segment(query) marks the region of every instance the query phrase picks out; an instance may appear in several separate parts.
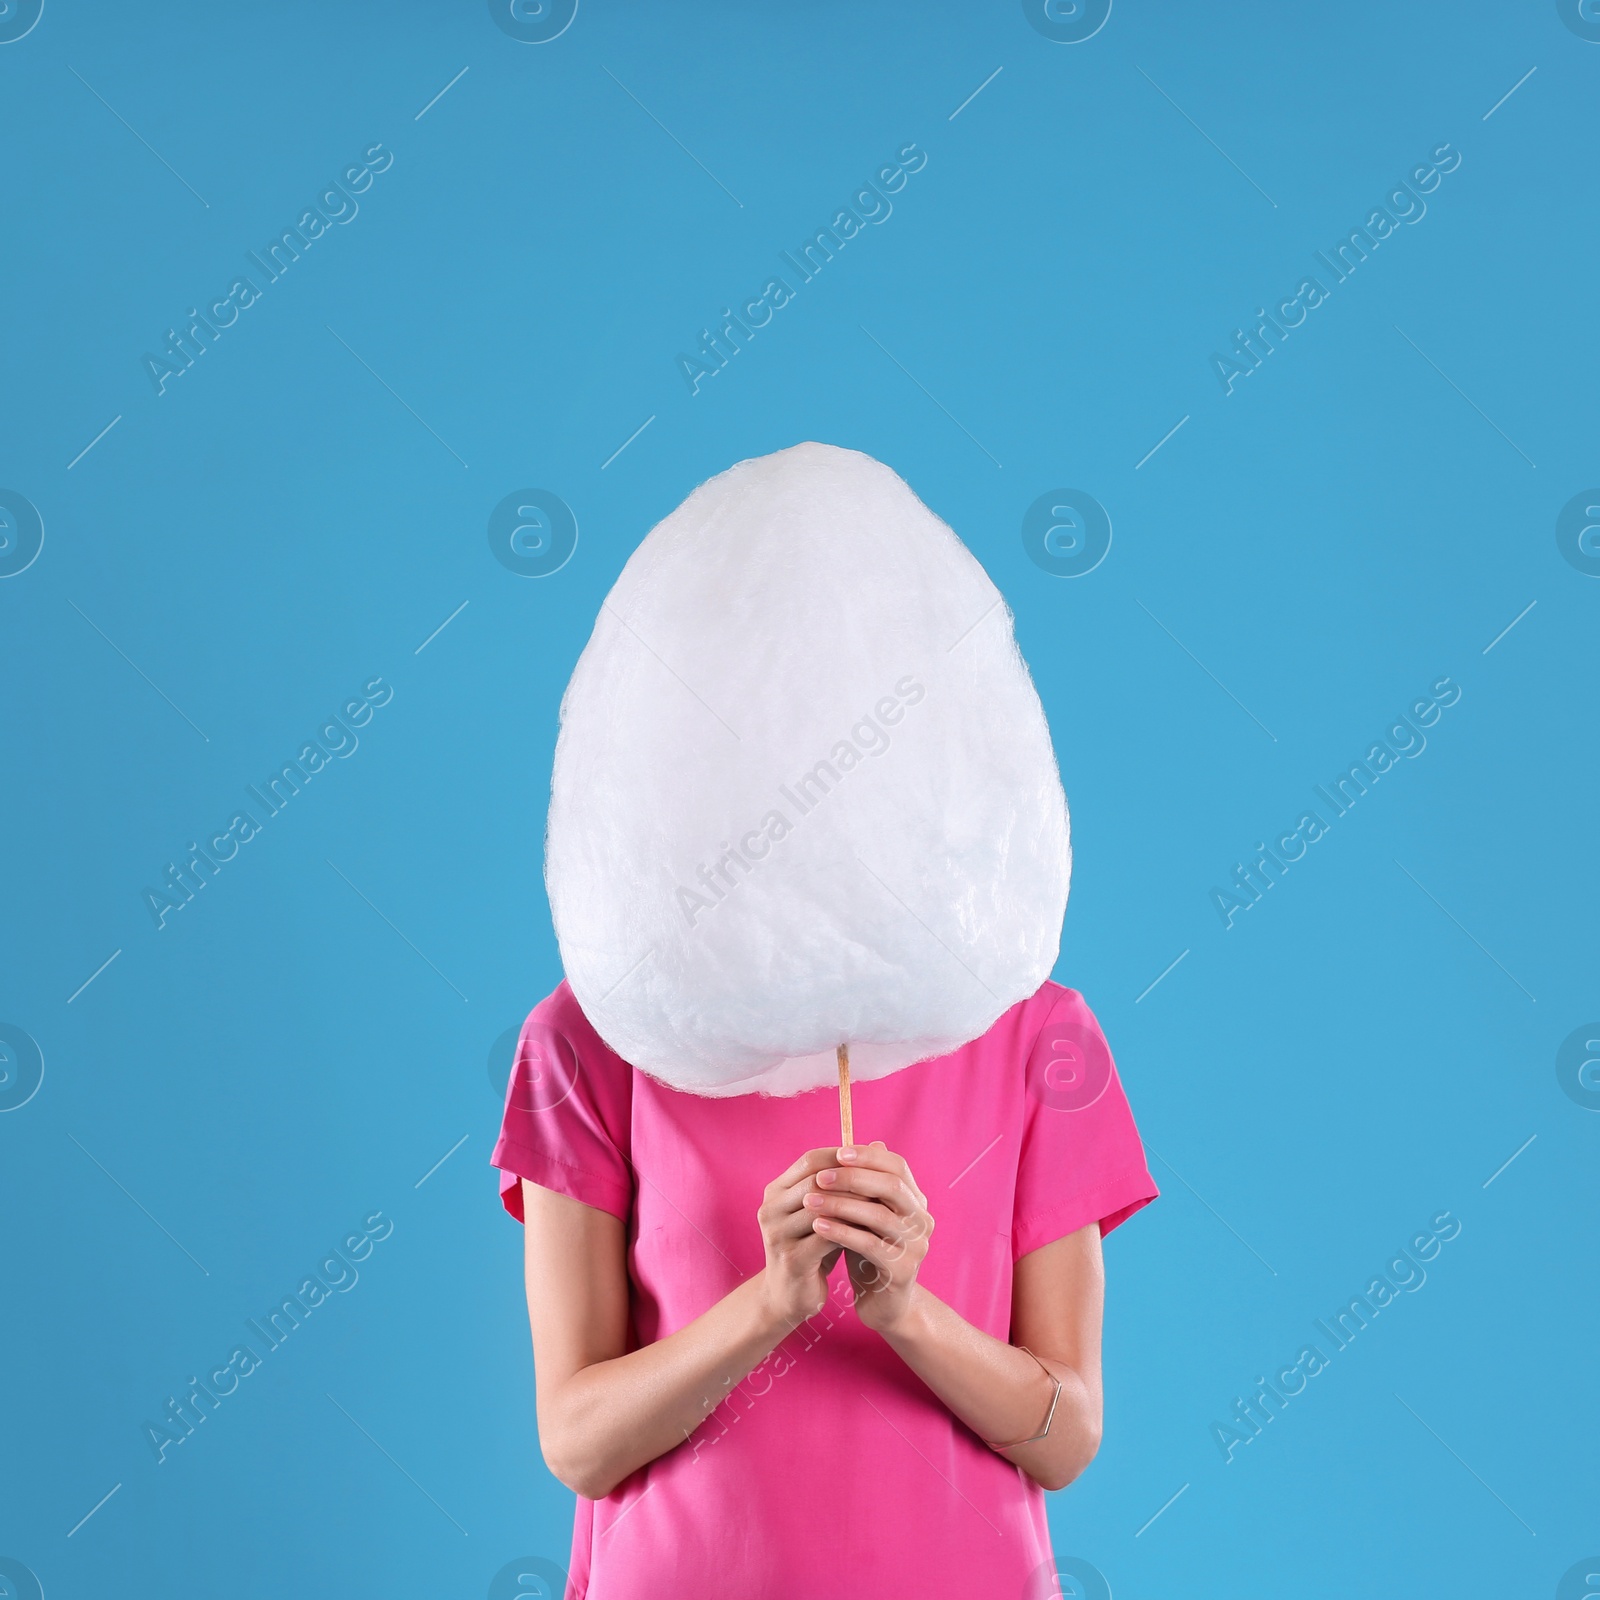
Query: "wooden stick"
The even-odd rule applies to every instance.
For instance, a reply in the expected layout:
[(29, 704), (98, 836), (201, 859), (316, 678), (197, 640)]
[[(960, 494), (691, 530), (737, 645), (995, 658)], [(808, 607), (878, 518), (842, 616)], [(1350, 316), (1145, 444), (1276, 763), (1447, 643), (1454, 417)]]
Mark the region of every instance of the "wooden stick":
[(837, 1048), (840, 1112), (842, 1139), (843, 1145), (848, 1146), (854, 1144), (848, 1045), (841, 1043)]

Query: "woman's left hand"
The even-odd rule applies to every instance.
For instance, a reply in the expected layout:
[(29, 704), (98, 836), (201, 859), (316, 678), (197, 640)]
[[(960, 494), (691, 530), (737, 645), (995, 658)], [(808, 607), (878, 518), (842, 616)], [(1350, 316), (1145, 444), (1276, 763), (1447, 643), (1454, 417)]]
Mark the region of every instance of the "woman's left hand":
[(858, 1314), (864, 1325), (884, 1333), (905, 1315), (916, 1293), (918, 1271), (926, 1253), (934, 1223), (905, 1159), (889, 1151), (881, 1141), (865, 1146), (844, 1147), (839, 1150), (839, 1167), (820, 1170), (815, 1177), (816, 1190), (806, 1195), (804, 1205), (814, 1213), (814, 1231), (844, 1247)]

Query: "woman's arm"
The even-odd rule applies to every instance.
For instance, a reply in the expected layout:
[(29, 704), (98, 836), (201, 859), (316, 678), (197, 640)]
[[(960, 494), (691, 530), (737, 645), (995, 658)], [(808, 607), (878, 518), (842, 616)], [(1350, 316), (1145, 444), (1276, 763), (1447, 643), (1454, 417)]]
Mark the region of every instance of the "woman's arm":
[(988, 1442), (1029, 1439), (1043, 1427), (1054, 1387), (1041, 1369), (1041, 1362), (1063, 1385), (1046, 1438), (1001, 1452), (1048, 1490), (1066, 1487), (1085, 1470), (1098, 1450), (1103, 1430), (1100, 1349), (1104, 1275), (1099, 1225), (1093, 1224), (1030, 1253), (1017, 1261), (1013, 1286), (1012, 1345), (978, 1330), (920, 1285), (905, 1315), (882, 1331), (887, 1341), (961, 1420)]
[(1055, 1389), (1040, 1363), (1062, 1384), (1047, 1437), (1001, 1452), (1048, 1490), (1062, 1488), (1077, 1477), (1095, 1456), (1102, 1433), (1101, 1341), (1104, 1277), (1099, 1224), (1092, 1224), (1020, 1258), (1014, 1272), (1010, 1345), (976, 1328), (916, 1281), (934, 1223), (906, 1163), (877, 1143), (842, 1157), (840, 1170), (820, 1172), (813, 1193), (801, 1203), (815, 1214), (817, 1231), (846, 1246), (860, 1320), (876, 1329), (949, 1409), (986, 1442), (1026, 1441), (1043, 1428)]
[(601, 1498), (639, 1467), (683, 1442), (709, 1413), (793, 1328), (822, 1308), (838, 1247), (815, 1233), (802, 1203), (816, 1172), (836, 1159), (832, 1148), (809, 1152), (767, 1188), (758, 1217), (766, 1245), (766, 1267), (685, 1327), (642, 1349), (627, 1351), (629, 1297), (624, 1223), (615, 1216), (524, 1180), (525, 1276), (535, 1360), (539, 1434), (545, 1461), (556, 1477), (585, 1498)]

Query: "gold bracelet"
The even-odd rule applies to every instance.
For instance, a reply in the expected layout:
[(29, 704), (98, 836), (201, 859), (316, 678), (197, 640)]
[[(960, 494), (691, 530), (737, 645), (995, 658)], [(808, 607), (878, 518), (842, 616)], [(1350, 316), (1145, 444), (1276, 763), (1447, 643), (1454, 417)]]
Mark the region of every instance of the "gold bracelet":
[(988, 1448), (1000, 1452), (1023, 1445), (1039, 1441), (1048, 1435), (1062, 1390), (1061, 1380), (1053, 1373), (1037, 1355), (1025, 1346), (1017, 1346), (1035, 1359), (1054, 1385), (1053, 1397), (1041, 1431), (1029, 1438), (1006, 1444), (1002, 1444), (986, 1441)]

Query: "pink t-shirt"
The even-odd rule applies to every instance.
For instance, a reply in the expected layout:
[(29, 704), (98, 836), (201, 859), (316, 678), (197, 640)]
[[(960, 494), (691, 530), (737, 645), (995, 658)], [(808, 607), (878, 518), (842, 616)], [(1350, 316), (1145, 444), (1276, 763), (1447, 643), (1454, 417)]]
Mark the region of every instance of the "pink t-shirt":
[[(855, 1314), (842, 1262), (833, 1269), (830, 1301), (730, 1392), (689, 1440), (638, 1470), (601, 1501), (577, 1500), (568, 1600), (860, 1600), (864, 1597), (1022, 1596), (1051, 1552), (1042, 1490), (1017, 1468), (987, 1448)], [(1014, 1260), (1095, 1221), (1104, 1234), (1158, 1195), (1103, 1034), (1081, 996), (1050, 981), (970, 1045), (852, 1089), (856, 1139), (881, 1140), (907, 1160), (937, 1226), (918, 1280), (979, 1329), (1008, 1340)], [(564, 981), (524, 1024), (494, 1163), (507, 1211), (521, 1220), (521, 1177), (618, 1216), (627, 1224), (634, 1338), (641, 1346), (678, 1331), (765, 1264), (757, 1213), (764, 1187), (807, 1149), (838, 1142), (838, 1098), (830, 1088), (788, 1097), (705, 1098), (669, 1089), (620, 1060), (599, 1039)]]

